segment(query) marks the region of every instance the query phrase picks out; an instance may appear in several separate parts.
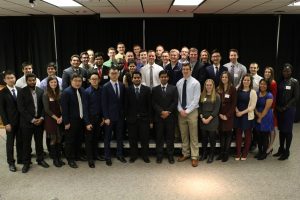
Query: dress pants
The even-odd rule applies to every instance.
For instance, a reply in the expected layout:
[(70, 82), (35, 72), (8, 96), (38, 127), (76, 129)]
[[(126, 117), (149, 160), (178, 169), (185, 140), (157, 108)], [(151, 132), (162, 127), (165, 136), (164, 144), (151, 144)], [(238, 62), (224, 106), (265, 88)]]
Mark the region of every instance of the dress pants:
[(105, 132), (104, 139), (104, 143), (105, 159), (111, 159), (110, 144), (112, 136), (112, 132), (114, 132), (115, 135), (117, 140), (117, 156), (123, 156), (123, 122), (124, 122), (123, 118), (122, 118), (117, 121), (110, 121), (110, 125), (105, 125), (104, 128)]
[(5, 131), (7, 136), (6, 143), (7, 162), (8, 164), (12, 164), (15, 163), (14, 154), (14, 141), (16, 140), (17, 159), (18, 162), (22, 162), (23, 157), (22, 155), (23, 151), (22, 136), (20, 133), (19, 125), (11, 125), (12, 129), (10, 132)]
[(164, 138), (165, 138), (167, 146), (167, 152), (168, 156), (173, 156), (174, 152), (174, 147), (175, 129), (175, 120), (173, 120), (166, 118), (168, 119), (161, 119), (155, 123), (156, 127), (156, 151), (158, 159), (163, 157), (163, 152)]
[(80, 156), (81, 143), (83, 135), (84, 125), (83, 121), (82, 119), (78, 119), (76, 120), (72, 120), (70, 123), (70, 129), (65, 131), (65, 154), (68, 161), (74, 161), (74, 160), (79, 158)]
[(98, 150), (98, 139), (100, 135), (101, 130), (100, 121), (100, 117), (98, 116), (89, 116), (90, 121), (93, 127), (94, 128), (90, 131), (87, 131), (86, 129), (85, 136), (85, 148), (87, 156), (88, 161), (91, 161), (95, 159), (98, 155), (97, 148)]
[(34, 137), (36, 154), (37, 158), (37, 160), (35, 161), (39, 162), (43, 160), (44, 159), (43, 152), (43, 126), (41, 125), (38, 126), (32, 125), (29, 127), (22, 127), (22, 131), (23, 147), (23, 164), (25, 165), (29, 165), (31, 161), (31, 148), (32, 134)]
[[(245, 138), (245, 142), (244, 149), (242, 155), (243, 158), (247, 157), (251, 143), (251, 128), (244, 130)], [(237, 157), (240, 157), (241, 155), (242, 136), (243, 130), (242, 130), (239, 128), (237, 128), (236, 133), (236, 145)]]
[(138, 141), (142, 142), (141, 143), (141, 153), (142, 157), (148, 157), (149, 151), (149, 139), (150, 123), (148, 120), (136, 119), (138, 120), (134, 123), (127, 123), (128, 127), (128, 132), (130, 147), (130, 156), (131, 158), (135, 158), (138, 157)]
[(182, 152), (183, 156), (187, 157), (191, 156), (192, 159), (198, 159), (199, 155), (199, 151), (198, 132), (198, 110), (196, 109), (190, 113), (185, 117), (182, 117), (179, 113), (178, 116), (179, 126), (181, 134), (182, 140)]

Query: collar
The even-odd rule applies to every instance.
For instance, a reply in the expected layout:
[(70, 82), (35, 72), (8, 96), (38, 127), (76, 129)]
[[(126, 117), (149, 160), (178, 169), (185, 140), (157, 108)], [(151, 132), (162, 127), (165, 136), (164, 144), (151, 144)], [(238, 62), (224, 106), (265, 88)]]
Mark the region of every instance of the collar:
[(9, 90), (12, 91), (10, 90), (15, 89), (15, 92), (17, 90), (15, 86), (11, 87), (7, 85), (6, 85)]
[(111, 80), (110, 81), (112, 85), (115, 85), (116, 83), (119, 84), (118, 81), (115, 81), (115, 82)]
[(138, 88), (140, 89), (141, 88), (141, 84), (137, 86), (133, 85), (135, 89)]
[(213, 66), (215, 68), (217, 68), (215, 67), (220, 68), (221, 65), (219, 64), (217, 67), (214, 63)]
[(165, 85), (162, 85), (161, 83), (161, 87), (163, 87), (167, 88), (168, 84), (167, 82)]

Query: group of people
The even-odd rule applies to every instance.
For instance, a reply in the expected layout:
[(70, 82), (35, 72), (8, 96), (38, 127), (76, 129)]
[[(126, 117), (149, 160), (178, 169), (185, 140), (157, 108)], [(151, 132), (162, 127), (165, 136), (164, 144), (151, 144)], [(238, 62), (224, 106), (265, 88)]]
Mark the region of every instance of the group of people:
[[(89, 50), (78, 55), (72, 55), (70, 61), (71, 66), (63, 70), (62, 78), (56, 76), (56, 63), (49, 63), (47, 67), (47, 77), (41, 81), (34, 75), (31, 63), (22, 63), (23, 76), (17, 80), (13, 72), (7, 70), (4, 74), (5, 87), (0, 94), (0, 113), (7, 134), (6, 153), (10, 171), (16, 171), (14, 156), (14, 143), (16, 139), (17, 163), (23, 164), (22, 173), (28, 173), (31, 163), (31, 140), (34, 135), (37, 164), (48, 169), (49, 165), (44, 161), (43, 142), (43, 133), (45, 129), (47, 146), (54, 165), (58, 168), (66, 164), (61, 158), (63, 151), (70, 167), (77, 168), (76, 160), (87, 160), (89, 167), (95, 168), (95, 160), (104, 160), (108, 166), (112, 165), (112, 159), (110, 144), (113, 136), (117, 140), (116, 158), (123, 163), (127, 162), (123, 152), (123, 135), (127, 130), (130, 147), (129, 162), (134, 163), (139, 155), (138, 143), (141, 143), (141, 157), (145, 163), (149, 163), (149, 137), (151, 130), (155, 132), (156, 152), (156, 163), (162, 163), (164, 155), (164, 143), (166, 143), (167, 158), (170, 164), (174, 164), (174, 140), (178, 132), (182, 141), (182, 154), (176, 161), (181, 162), (190, 159), (193, 167), (199, 166), (197, 162), (207, 160), (211, 164), (214, 160), (216, 140), (219, 135), (221, 149), (217, 160), (228, 161), (232, 135), (235, 134), (236, 144), (236, 153), (235, 160), (246, 160), (251, 144), (257, 142), (259, 151), (255, 157), (259, 160), (265, 159), (273, 150), (276, 125), (279, 130), (280, 146), (278, 152), (273, 156), (278, 156), (281, 161), (289, 157), (292, 139), (293, 123), (296, 111), (296, 104), (299, 98), (299, 82), (291, 76), (293, 68), (289, 63), (282, 66), (282, 78), (277, 84), (274, 78), (274, 70), (270, 66), (264, 69), (263, 77), (258, 75), (259, 67), (256, 62), (250, 63), (248, 74), (246, 67), (238, 62), (238, 52), (235, 48), (229, 51), (229, 63), (221, 65), (221, 53), (217, 50), (213, 50), (211, 56), (207, 50), (202, 50), (199, 55), (197, 48), (183, 47), (180, 52), (176, 48), (166, 52), (161, 44), (154, 50), (142, 50), (139, 45), (134, 45), (133, 51), (125, 51), (125, 43), (119, 42), (117, 46), (118, 55), (114, 47), (109, 48), (107, 54), (109, 58), (105, 63), (103, 53)], [(103, 131), (104, 138), (104, 157), (99, 154), (98, 147), (99, 137)], [(201, 139), (202, 149), (199, 155), (199, 139)], [(243, 149), (242, 150), (243, 132), (245, 136)], [(85, 151), (82, 150), (82, 143), (85, 143)]]

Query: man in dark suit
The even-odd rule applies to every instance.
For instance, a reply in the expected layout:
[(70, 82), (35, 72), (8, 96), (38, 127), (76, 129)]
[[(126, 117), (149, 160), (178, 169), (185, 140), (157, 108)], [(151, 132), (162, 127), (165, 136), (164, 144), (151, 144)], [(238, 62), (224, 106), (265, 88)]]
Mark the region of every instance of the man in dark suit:
[(167, 71), (162, 70), (159, 74), (161, 84), (153, 88), (152, 93), (152, 103), (154, 110), (154, 121), (156, 129), (156, 141), (157, 163), (162, 163), (163, 155), (164, 135), (166, 139), (167, 147), (168, 160), (170, 164), (174, 164), (174, 136), (176, 120), (176, 116), (178, 100), (178, 94), (176, 86), (168, 84), (169, 77)]
[(9, 71), (4, 72), (4, 80), (7, 86), (1, 90), (0, 95), (0, 113), (3, 123), (5, 127), (7, 137), (6, 142), (7, 163), (8, 163), (10, 171), (15, 172), (16, 170), (15, 162), (14, 157), (14, 140), (16, 140), (17, 159), (17, 163), (20, 164), (22, 163), (22, 140), (19, 127), (19, 113), (17, 107), (17, 96), (21, 89), (15, 86), (16, 80), (15, 74)]
[(103, 87), (102, 94), (102, 108), (104, 120), (104, 127), (105, 131), (104, 142), (104, 146), (106, 163), (109, 167), (112, 165), (110, 149), (110, 143), (112, 135), (112, 130), (116, 136), (117, 140), (117, 159), (125, 164), (127, 162), (123, 155), (123, 136), (124, 114), (124, 96), (125, 88), (122, 83), (118, 81), (119, 73), (118, 69), (114, 67), (111, 67), (109, 73), (110, 81), (106, 83)]
[(26, 75), (27, 86), (22, 89), (19, 93), (17, 97), (17, 101), (18, 109), (20, 113), (20, 124), (22, 129), (23, 149), (23, 163), (24, 165), (22, 169), (22, 173), (27, 173), (30, 167), (31, 159), (31, 145), (32, 135), (34, 135), (35, 145), (37, 157), (37, 163), (43, 167), (48, 169), (49, 165), (44, 161), (43, 148), (43, 125), (44, 115), (42, 99), (43, 95), (43, 90), (37, 87), (36, 86), (36, 75), (31, 73)]
[(191, 47), (193, 48), (190, 48), (189, 56), (190, 60), (190, 64), (192, 68), (192, 77), (193, 77), (199, 81), (202, 87), (203, 88), (205, 80), (206, 80), (206, 65), (199, 60), (198, 57), (198, 49)]
[(98, 73), (99, 77), (100, 77), (100, 81), (99, 85), (102, 86), (109, 81), (109, 67), (103, 65), (104, 59), (104, 54), (101, 52), (96, 52), (95, 55), (95, 63), (93, 67), (89, 70), (89, 74), (96, 73), (94, 72)]
[(79, 160), (81, 155), (80, 156), (81, 143), (84, 137), (83, 133), (85, 127), (88, 131), (92, 131), (92, 125), (88, 121), (87, 115), (86, 100), (85, 90), (81, 87), (83, 81), (81, 75), (74, 73), (71, 77), (71, 85), (64, 90), (62, 94), (61, 100), (62, 114), (63, 122), (65, 126), (65, 151), (66, 157), (68, 161), (68, 165), (72, 168), (78, 168), (77, 164), (76, 164), (75, 160)]
[(151, 120), (151, 108), (152, 110), (151, 101), (151, 92), (150, 88), (141, 84), (141, 80), (142, 76), (141, 73), (136, 71), (132, 75), (132, 79), (133, 85), (129, 86), (126, 91), (125, 105), (126, 111), (126, 117), (128, 128), (128, 132), (130, 147), (131, 148), (130, 153), (130, 163), (134, 163), (138, 156), (138, 141), (140, 138), (141, 146), (141, 151), (142, 157), (145, 163), (151, 163), (148, 156), (149, 146), (149, 132)]
[(216, 88), (219, 84), (220, 78), (220, 76), (224, 71), (228, 71), (228, 68), (220, 64), (222, 58), (220, 52), (216, 49), (212, 51), (211, 58), (213, 64), (207, 67), (206, 69), (207, 79), (212, 79), (214, 82)]
[(88, 84), (87, 83), (87, 73), (85, 69), (79, 67), (80, 63), (80, 60), (79, 55), (72, 55), (71, 58), (70, 62), (71, 66), (63, 71), (62, 80), (62, 88), (64, 89), (71, 85), (70, 84), (72, 74), (77, 73), (77, 74), (82, 76), (82, 81), (83, 79), (82, 86), (82, 87), (86, 88)]

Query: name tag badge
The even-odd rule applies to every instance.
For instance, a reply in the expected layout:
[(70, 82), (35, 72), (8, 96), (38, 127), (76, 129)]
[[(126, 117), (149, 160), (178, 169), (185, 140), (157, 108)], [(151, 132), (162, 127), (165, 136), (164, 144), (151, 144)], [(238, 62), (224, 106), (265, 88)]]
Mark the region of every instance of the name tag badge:
[(203, 101), (205, 102), (207, 99), (208, 98), (204, 98)]
[(54, 101), (54, 98), (49, 98), (49, 101)]
[(102, 78), (107, 79), (108, 79), (108, 76), (106, 75)]
[(285, 90), (286, 89), (287, 90), (291, 90), (291, 86), (286, 86)]
[(234, 78), (238, 78), (239, 75), (238, 74), (234, 74)]
[(230, 98), (230, 95), (229, 94), (225, 94), (225, 98)]
[(83, 77), (83, 81), (86, 81), (86, 79), (87, 78)]

